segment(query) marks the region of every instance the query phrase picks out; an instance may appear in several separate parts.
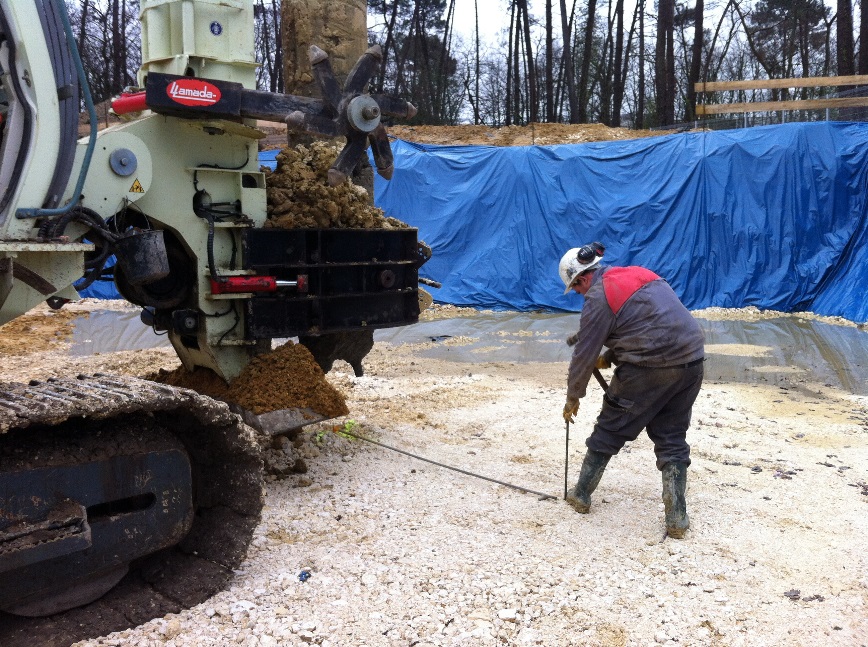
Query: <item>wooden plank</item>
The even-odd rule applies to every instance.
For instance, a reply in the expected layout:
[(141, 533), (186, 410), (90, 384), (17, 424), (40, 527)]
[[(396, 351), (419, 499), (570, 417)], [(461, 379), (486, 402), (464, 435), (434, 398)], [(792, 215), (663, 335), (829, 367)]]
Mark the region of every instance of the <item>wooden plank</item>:
[(710, 82), (699, 82), (695, 84), (695, 91), (698, 93), (733, 90), (768, 89), (777, 89), (811, 87), (831, 87), (851, 85), (868, 85), (868, 75), (852, 75), (848, 76), (820, 77), (774, 79)]
[(696, 105), (696, 112), (697, 116), (720, 114), (754, 112), (762, 112), (788, 110), (808, 110), (832, 108), (868, 107), (868, 97), (854, 97), (848, 98), (783, 101), (771, 101), (748, 103), (716, 104)]

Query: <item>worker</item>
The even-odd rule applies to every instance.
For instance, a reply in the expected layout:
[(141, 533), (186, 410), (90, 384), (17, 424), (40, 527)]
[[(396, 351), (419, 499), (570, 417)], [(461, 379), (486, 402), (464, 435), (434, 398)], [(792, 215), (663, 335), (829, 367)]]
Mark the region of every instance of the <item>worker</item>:
[(584, 296), (579, 331), (567, 341), (575, 345), (568, 371), (566, 403), (563, 412), (566, 423), (573, 423), (593, 370), (617, 365), (605, 394), (602, 409), (586, 442), (587, 449), (577, 483), (567, 496), (568, 503), (580, 513), (589, 513), (591, 498), (610, 459), (628, 442), (635, 440), (644, 428), (654, 444), (657, 468), (662, 472), (663, 497), (667, 535), (681, 539), (690, 525), (686, 505), (686, 471), (690, 463), (690, 448), (686, 440), (692, 408), (703, 381), (704, 333), (666, 281), (650, 270), (638, 266), (618, 267), (601, 265), (604, 248), (599, 242), (569, 250), (560, 260), (559, 271), (567, 295), (571, 291)]

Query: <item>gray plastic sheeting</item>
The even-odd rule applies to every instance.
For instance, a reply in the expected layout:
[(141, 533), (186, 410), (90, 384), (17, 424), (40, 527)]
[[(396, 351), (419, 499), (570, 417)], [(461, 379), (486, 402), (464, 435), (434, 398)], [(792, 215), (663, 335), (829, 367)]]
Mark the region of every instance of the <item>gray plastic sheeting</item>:
[[(815, 384), (831, 386), (859, 395), (868, 395), (868, 333), (855, 327), (834, 325), (815, 320), (792, 317), (782, 317), (751, 322), (734, 320), (716, 321), (698, 319), (706, 335), (707, 357), (705, 376), (707, 381), (783, 384)], [(420, 356), (474, 364), (489, 362), (539, 362), (568, 363), (572, 349), (563, 341), (578, 328), (579, 314), (506, 313), (502, 312), (418, 323), (410, 326), (376, 330), (376, 342), (392, 344), (435, 343), (432, 347), (418, 351)], [(80, 356), (101, 353), (171, 346), (166, 335), (157, 335), (141, 322), (136, 311), (96, 311), (75, 320), (70, 354)]]
[(125, 311), (99, 310), (74, 320), (74, 324), (70, 354), (77, 356), (84, 356), (100, 353), (145, 349), (172, 346), (166, 334), (156, 335), (152, 328), (146, 326), (141, 322), (138, 311)]
[[(705, 374), (707, 381), (783, 384), (809, 383), (834, 387), (859, 395), (868, 395), (868, 335), (855, 327), (832, 325), (816, 320), (782, 317), (753, 322), (698, 320), (706, 335), (707, 355)], [(568, 362), (572, 351), (563, 340), (578, 328), (579, 315), (514, 313), (490, 313), (473, 316), (421, 323), (406, 327), (376, 331), (375, 340), (393, 344), (439, 342), (432, 348), (420, 351), (421, 356), (471, 363), (498, 362)], [(467, 337), (459, 343), (448, 343), (454, 337)], [(755, 353), (745, 357), (745, 346), (755, 347), (746, 350)]]

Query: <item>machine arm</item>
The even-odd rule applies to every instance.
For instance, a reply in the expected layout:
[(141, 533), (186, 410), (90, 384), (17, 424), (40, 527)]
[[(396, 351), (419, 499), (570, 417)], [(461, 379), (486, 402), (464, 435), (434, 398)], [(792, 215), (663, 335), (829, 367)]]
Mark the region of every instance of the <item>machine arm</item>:
[(246, 89), (239, 83), (154, 73), (148, 74), (145, 93), (124, 97), (113, 105), (117, 113), (148, 108), (156, 112), (186, 118), (213, 118), (233, 119), (246, 118), (286, 123), (291, 129), (325, 137), (345, 136), (347, 141), (328, 173), (328, 184), (335, 186), (346, 180), (370, 143), (378, 173), (389, 180), (393, 171), (393, 158), (387, 134), (381, 120), (383, 115), (410, 118), (416, 114), (416, 108), (410, 103), (393, 96), (362, 92), (382, 61), (382, 50), (377, 44), (367, 50), (349, 74), (343, 89), (339, 87), (326, 53), (316, 46), (311, 46), (309, 55), (315, 77), (324, 99), (272, 93)]

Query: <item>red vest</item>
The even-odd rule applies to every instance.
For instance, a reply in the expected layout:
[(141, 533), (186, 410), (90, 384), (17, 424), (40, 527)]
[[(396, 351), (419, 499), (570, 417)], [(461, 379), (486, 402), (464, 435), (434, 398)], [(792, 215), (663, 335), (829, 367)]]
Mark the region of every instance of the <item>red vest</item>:
[(625, 302), (640, 288), (650, 282), (661, 278), (653, 272), (637, 265), (627, 267), (611, 267), (604, 273), (602, 278), (604, 292), (608, 303), (614, 314), (618, 312)]

